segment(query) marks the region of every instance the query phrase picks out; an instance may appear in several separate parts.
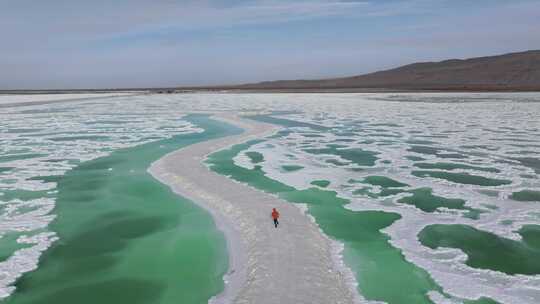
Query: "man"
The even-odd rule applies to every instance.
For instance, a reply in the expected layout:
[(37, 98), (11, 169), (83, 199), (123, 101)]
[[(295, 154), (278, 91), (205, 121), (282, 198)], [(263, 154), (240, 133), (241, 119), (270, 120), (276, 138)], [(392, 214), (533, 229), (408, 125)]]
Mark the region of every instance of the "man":
[(274, 222), (275, 228), (277, 228), (279, 224), (278, 219), (280, 214), (279, 213), (276, 209), (277, 208), (273, 208), (273, 210), (271, 214), (272, 217)]

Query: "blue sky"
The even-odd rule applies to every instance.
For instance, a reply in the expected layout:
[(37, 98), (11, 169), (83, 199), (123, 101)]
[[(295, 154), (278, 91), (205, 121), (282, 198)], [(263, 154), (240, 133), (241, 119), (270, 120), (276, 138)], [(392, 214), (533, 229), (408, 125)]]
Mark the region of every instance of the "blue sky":
[(229, 84), (279, 79), (318, 78), (354, 75), (414, 62), (480, 56), (540, 48), (540, 0), (375, 0), (357, 1), (321, 0), (305, 1), (271, 0), (233, 1), (115, 0), (0, 0), (0, 89), (152, 87), (161, 86)]

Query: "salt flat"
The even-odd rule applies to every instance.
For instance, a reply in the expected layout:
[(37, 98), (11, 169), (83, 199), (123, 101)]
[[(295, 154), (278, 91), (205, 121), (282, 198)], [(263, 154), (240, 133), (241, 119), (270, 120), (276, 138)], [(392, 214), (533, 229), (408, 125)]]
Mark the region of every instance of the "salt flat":
[[(55, 181), (69, 171), (91, 166), (89, 162), (147, 144), (161, 151), (140, 168), (145, 173), (150, 164), (181, 146), (165, 150), (162, 141), (179, 136), (191, 141), (226, 133), (243, 135), (210, 142), (186, 157), (168, 161), (161, 180), (169, 184), (180, 183), (179, 194), (211, 211), (226, 238), (214, 226), (210, 215), (187, 201), (186, 206), (198, 210), (209, 223), (214, 239), (191, 227), (175, 230), (173, 239), (188, 232), (200, 235), (188, 244), (180, 240), (159, 243), (164, 246), (176, 243), (186, 258), (176, 256), (166, 269), (176, 274), (163, 286), (176, 286), (168, 291), (186, 289), (201, 297), (187, 303), (202, 303), (217, 294), (212, 303), (239, 301), (259, 303), (264, 296), (273, 301), (304, 303), (317, 297), (322, 301), (360, 298), (379, 303), (505, 303), (539, 303), (538, 249), (524, 247), (532, 237), (540, 236), (539, 173), (539, 97), (537, 93), (391, 93), (387, 94), (160, 94), (29, 103), (12, 106), (0, 105), (0, 136), (4, 144), (0, 149), (0, 297), (9, 297), (21, 281), (49, 274), (53, 262), (48, 258), (59, 244), (77, 247), (66, 234), (77, 227), (56, 225), (54, 219), (83, 221), (72, 213), (79, 205), (66, 205), (65, 189)], [(14, 304), (27, 297), (41, 298), (40, 291), (52, 292), (33, 279), (38, 287), (21, 289), (6, 300)], [(273, 229), (269, 211), (276, 206), (284, 216), (280, 230)], [(474, 239), (498, 239), (504, 248), (494, 251)], [(182, 223), (188, 223), (192, 212), (169, 212)], [(193, 273), (199, 273), (216, 285), (194, 283)], [(90, 292), (94, 302), (109, 286), (98, 286)], [(103, 177), (120, 172), (112, 164), (103, 167)], [(104, 183), (88, 190), (104, 193), (112, 185)], [(527, 259), (498, 259), (515, 251)], [(469, 261), (487, 252), (484, 266)], [(148, 204), (160, 204), (158, 211), (171, 204), (150, 198)], [(74, 200), (92, 199), (85, 191), (73, 196)], [(465, 225), (477, 234), (454, 232)], [(127, 208), (132, 207), (131, 200), (114, 200)], [(442, 248), (437, 242), (448, 239), (454, 245)], [(251, 116), (248, 121), (233, 116), (241, 112)], [(223, 114), (210, 118), (187, 113)], [(178, 303), (178, 298), (170, 297), (159, 303)], [(131, 260), (129, 270), (139, 267), (141, 262)], [(216, 174), (198, 171), (206, 168), (202, 161)], [(353, 287), (341, 294), (338, 286)], [(208, 271), (195, 271), (203, 263)], [(133, 243), (144, 242), (145, 238), (136, 238)], [(173, 267), (182, 262), (190, 267)], [(213, 118), (229, 121), (228, 126)], [(130, 263), (125, 257), (117, 263)], [(221, 278), (227, 282), (224, 293)], [(224, 253), (218, 257), (211, 252)]]

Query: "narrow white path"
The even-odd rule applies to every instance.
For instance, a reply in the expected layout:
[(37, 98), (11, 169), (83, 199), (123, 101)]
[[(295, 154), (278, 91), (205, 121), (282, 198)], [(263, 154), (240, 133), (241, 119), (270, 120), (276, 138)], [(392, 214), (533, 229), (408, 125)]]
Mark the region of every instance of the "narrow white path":
[[(192, 145), (169, 154), (152, 164), (149, 172), (160, 181), (168, 185), (177, 193), (193, 201), (210, 211), (219, 227), (225, 234), (231, 259), (229, 272), (225, 278), (228, 283), (224, 292), (211, 301), (215, 303), (298, 304), (304, 303), (311, 304), (354, 303), (356, 298), (355, 293), (346, 283), (345, 276), (337, 268), (332, 258), (331, 241), (324, 236), (316, 225), (299, 208), (274, 196), (257, 190), (210, 171), (203, 162), (208, 154), (227, 147), (272, 133), (277, 129), (271, 125), (239, 118), (231, 114), (220, 114), (219, 118), (244, 129), (244, 134), (221, 138)], [(270, 215), (273, 206), (281, 212), (280, 225), (278, 229), (274, 228)]]

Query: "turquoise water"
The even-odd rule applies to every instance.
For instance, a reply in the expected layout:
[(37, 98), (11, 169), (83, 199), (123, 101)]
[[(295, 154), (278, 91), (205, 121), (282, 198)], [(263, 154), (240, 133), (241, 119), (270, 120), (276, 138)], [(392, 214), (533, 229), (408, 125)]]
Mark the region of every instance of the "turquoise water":
[(249, 152), (245, 154), (250, 158), (250, 159), (252, 163), (256, 164), (264, 161), (264, 158), (262, 154), (257, 152)]
[(486, 186), (496, 186), (512, 184), (510, 180), (505, 180), (485, 177), (467, 173), (457, 173), (437, 171), (412, 171), (412, 175), (419, 177), (429, 177), (441, 179), (456, 183), (473, 185)]
[(426, 212), (435, 212), (438, 208), (443, 207), (451, 209), (464, 209), (465, 200), (459, 199), (446, 198), (444, 197), (433, 195), (432, 189), (428, 188), (421, 188), (410, 191), (412, 192), (412, 196), (407, 196), (398, 200), (399, 203), (403, 203), (413, 205), (422, 210)]
[(312, 185), (318, 186), (322, 188), (325, 188), (329, 186), (330, 185), (330, 181), (324, 180), (315, 180), (310, 183)]
[(489, 168), (477, 166), (473, 166), (464, 164), (456, 163), (451, 163), (440, 162), (436, 163), (415, 163), (414, 166), (415, 166), (422, 169), (435, 169), (448, 170), (450, 171), (460, 169), (469, 169), (487, 172), (499, 173), (501, 170), (494, 168)]
[(296, 165), (284, 165), (280, 167), (287, 172), (291, 172), (300, 170), (304, 168), (304, 167)]
[(518, 201), (523, 201), (540, 202), (540, 191), (530, 190), (524, 190), (512, 193), (511, 198)]
[(24, 234), (25, 233), (19, 232), (11, 232), (5, 234), (2, 239), (2, 246), (0, 246), (0, 262), (7, 260), (14, 252), (20, 249), (28, 247), (28, 245), (19, 243), (18, 244), (17, 240), (20, 236)]
[(6, 300), (5, 304), (34, 303), (206, 303), (210, 297), (220, 292), (223, 288), (222, 277), (229, 266), (224, 237), (216, 228), (209, 214), (190, 202), (172, 193), (169, 189), (152, 178), (146, 171), (150, 164), (165, 154), (190, 144), (240, 132), (240, 130), (209, 119), (205, 116), (193, 115), (185, 119), (204, 129), (204, 133), (192, 133), (113, 152), (108, 156), (83, 163), (61, 177), (49, 177), (57, 181), (56, 219), (49, 226), (60, 239), (42, 256), (37, 270), (26, 274), (16, 282), (16, 292)]
[(329, 154), (338, 156), (345, 160), (349, 161), (360, 166), (373, 166), (378, 158), (374, 155), (378, 154), (371, 151), (367, 151), (360, 149), (340, 149), (339, 146), (332, 145), (331, 147), (320, 149), (306, 149), (303, 151), (313, 154)]
[(522, 239), (521, 241), (512, 240), (502, 237), (464, 225), (431, 225), (426, 227), (420, 232), (419, 237), (420, 241), (426, 246), (433, 248), (443, 247), (458, 248), (462, 250), (468, 257), (466, 263), (472, 267), (500, 271), (509, 274), (522, 274), (531, 275), (540, 274), (540, 226), (536, 225), (527, 225), (521, 228), (518, 232)]
[(384, 176), (369, 176), (365, 178), (364, 178), (363, 182), (372, 185), (380, 186), (386, 188), (398, 188), (408, 186), (408, 185)]

